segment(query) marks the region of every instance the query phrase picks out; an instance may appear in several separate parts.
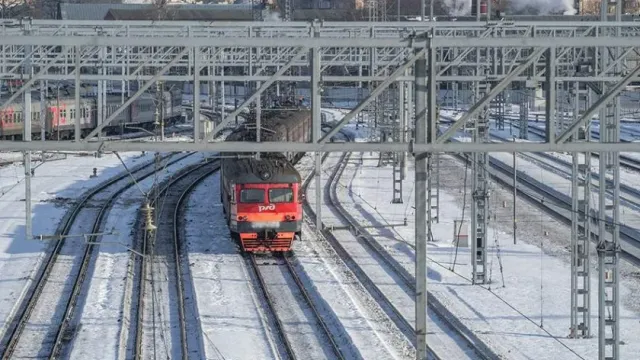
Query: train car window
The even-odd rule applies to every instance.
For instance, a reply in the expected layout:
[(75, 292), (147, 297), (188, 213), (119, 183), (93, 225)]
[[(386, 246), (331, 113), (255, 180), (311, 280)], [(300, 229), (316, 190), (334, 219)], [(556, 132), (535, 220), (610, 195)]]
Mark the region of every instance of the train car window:
[(71, 119), (75, 119), (75, 109), (70, 109), (70, 117)]
[(293, 190), (290, 188), (276, 188), (272, 189), (269, 189), (269, 199), (271, 203), (288, 203), (293, 202)]
[(265, 195), (263, 189), (242, 189), (240, 195), (240, 202), (243, 203), (264, 203), (264, 199)]

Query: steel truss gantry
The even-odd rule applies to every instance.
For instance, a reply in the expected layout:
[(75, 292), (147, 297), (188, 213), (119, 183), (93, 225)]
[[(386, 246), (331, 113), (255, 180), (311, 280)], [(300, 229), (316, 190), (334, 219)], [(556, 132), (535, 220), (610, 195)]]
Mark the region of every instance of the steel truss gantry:
[[(209, 134), (203, 138), (195, 125), (193, 142), (140, 142), (104, 141), (96, 138), (115, 115), (106, 116), (98, 128), (83, 139), (77, 131), (75, 141), (27, 141), (0, 141), (0, 150), (31, 151), (208, 151), (231, 152), (408, 152), (416, 157), (416, 242), (417, 276), (416, 327), (419, 356), (426, 355), (426, 261), (427, 221), (431, 214), (427, 207), (428, 155), (442, 153), (541, 152), (601, 153), (601, 171), (609, 172), (614, 187), (602, 183), (598, 213), (600, 277), (600, 338), (601, 358), (618, 358), (617, 345), (620, 341), (618, 306), (618, 189), (619, 179), (617, 154), (621, 151), (640, 152), (638, 143), (621, 143), (619, 139), (617, 95), (640, 74), (640, 24), (617, 22), (512, 23), (502, 22), (478, 23), (374, 22), (335, 23), (261, 22), (226, 22), (207, 24), (184, 22), (92, 22), (47, 21), (19, 22), (5, 21), (0, 27), (0, 80), (21, 80), (25, 83), (13, 93), (11, 101), (22, 99), (28, 105), (31, 87), (39, 82), (70, 81), (79, 84), (115, 81), (138, 82), (138, 88), (116, 112), (121, 111), (158, 80), (167, 83), (192, 82), (197, 90), (201, 81), (256, 84), (256, 91)], [(221, 128), (270, 87), (285, 83), (294, 83), (309, 87), (312, 94), (313, 138), (309, 143), (264, 142), (256, 143), (210, 141)], [(545, 87), (547, 140), (543, 142), (503, 143), (487, 142), (486, 137), (476, 136), (476, 141), (456, 143), (448, 141), (466, 124), (484, 111), (491, 101), (511, 87), (528, 81)], [(415, 94), (415, 116), (404, 115), (408, 136), (385, 142), (332, 143), (328, 140), (393, 84), (407, 84)], [(369, 94), (326, 134), (320, 134), (320, 112), (321, 88), (329, 84), (376, 83)], [(449, 82), (455, 82), (455, 88), (470, 89), (478, 82), (491, 84), (482, 97), (474, 102), (463, 116), (438, 135), (436, 89)], [(556, 121), (556, 100), (566, 98), (566, 84), (594, 92), (598, 96), (570, 121)], [(600, 141), (580, 142), (579, 133), (603, 107)], [(591, 71), (575, 72), (582, 63), (591, 64)], [(199, 119), (200, 106), (194, 103), (194, 118)], [(605, 53), (610, 54), (603, 64), (597, 61)], [(315, 186), (320, 189), (320, 171)]]
[[(489, 180), (489, 164), (487, 152), (474, 152), (472, 155), (473, 190), (472, 195), (473, 202), (471, 208), (471, 237), (472, 241), (471, 248), (472, 280), (472, 284), (485, 284), (487, 280), (486, 275), (486, 265), (487, 259), (486, 248), (488, 236), (487, 232), (489, 214), (488, 210), (489, 204), (488, 182)], [(477, 143), (486, 143), (489, 139), (489, 108), (487, 102), (483, 108), (477, 115), (472, 123), (473, 137), (473, 141)], [(490, 90), (490, 83), (476, 83), (476, 94), (481, 98), (487, 94)]]

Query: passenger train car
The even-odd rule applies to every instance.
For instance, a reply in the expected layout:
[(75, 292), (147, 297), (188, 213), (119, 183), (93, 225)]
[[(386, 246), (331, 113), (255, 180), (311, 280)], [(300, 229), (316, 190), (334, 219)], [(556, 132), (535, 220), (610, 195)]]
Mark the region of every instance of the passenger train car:
[[(303, 196), (301, 186), (301, 176), (292, 164), (303, 154), (291, 153), (261, 153), (260, 159), (246, 158), (226, 158), (222, 160), (220, 180), (221, 184), (221, 200), (228, 225), (233, 239), (239, 243), (243, 251), (252, 252), (283, 252), (290, 251), (294, 240), (301, 238), (302, 213)], [(269, 112), (266, 118), (262, 119), (261, 141), (276, 141), (309, 142), (311, 135), (311, 113), (307, 110)], [(256, 127), (255, 123), (249, 123), (236, 129), (227, 137), (227, 141), (255, 141)]]
[[(75, 109), (75, 97), (67, 95), (59, 98), (47, 99), (46, 106), (45, 136), (49, 139), (69, 139), (74, 138), (74, 129), (76, 117), (80, 117), (80, 126), (83, 137), (97, 127), (97, 97), (80, 97), (80, 109)], [(105, 135), (118, 134), (128, 126), (133, 126), (151, 129), (155, 120), (156, 98), (155, 94), (143, 94), (123, 111), (119, 113), (109, 126), (104, 129)], [(13, 102), (3, 110), (0, 110), (0, 138), (18, 140), (22, 138), (24, 127), (24, 109), (21, 95), (18, 100)], [(163, 91), (163, 102), (161, 108), (164, 114), (165, 123), (179, 119), (182, 114), (182, 93), (178, 90)], [(40, 117), (41, 105), (38, 93), (33, 93), (31, 106), (32, 118), (32, 136), (35, 140), (40, 138), (42, 122)], [(115, 112), (121, 104), (122, 100), (121, 95), (107, 95), (104, 110), (105, 119)], [(0, 103), (5, 103), (7, 96), (4, 100), (0, 98)]]

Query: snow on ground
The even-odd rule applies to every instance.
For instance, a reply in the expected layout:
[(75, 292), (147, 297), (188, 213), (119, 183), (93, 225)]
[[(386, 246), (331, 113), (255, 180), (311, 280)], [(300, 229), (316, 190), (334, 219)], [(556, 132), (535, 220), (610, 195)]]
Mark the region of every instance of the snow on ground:
[(213, 359), (221, 356), (227, 359), (277, 359), (276, 351), (270, 343), (265, 316), (260, 311), (260, 305), (243, 259), (230, 237), (219, 198), (219, 174), (214, 174), (202, 182), (189, 197), (185, 213), (188, 256), (197, 302), (197, 309), (190, 309), (199, 313), (206, 358)]
[[(352, 257), (372, 280), (381, 291), (399, 311), (404, 318), (411, 324), (415, 324), (415, 304), (411, 290), (398, 285), (402, 283), (394, 272), (386, 267), (376, 256), (372, 257), (372, 252), (346, 230), (333, 230), (334, 235), (341, 243)], [(429, 331), (427, 340), (436, 352), (445, 358), (460, 359), (476, 359), (475, 355), (468, 351), (459, 337), (452, 337), (449, 330), (439, 317), (431, 312), (428, 323)], [(334, 214), (332, 209), (323, 202), (321, 211), (324, 227), (334, 227), (343, 225)], [(339, 158), (339, 153), (329, 155), (323, 166), (323, 182), (325, 182)], [(308, 188), (307, 197), (311, 206), (315, 209), (315, 181), (312, 180)], [(345, 174), (353, 170), (346, 168)]]
[(132, 230), (139, 209), (144, 197), (141, 191), (147, 192), (156, 184), (169, 178), (180, 169), (199, 162), (208, 154), (197, 153), (168, 166), (156, 175), (139, 182), (137, 187), (133, 187), (123, 193), (114, 204), (107, 218), (104, 229), (114, 233), (102, 237), (99, 250), (87, 274), (83, 294), (76, 310), (75, 334), (69, 358), (90, 358), (98, 353), (105, 358), (123, 358), (126, 352), (129, 313), (128, 308), (131, 299), (127, 287), (127, 275), (132, 271), (130, 267), (131, 253), (126, 250), (132, 247), (134, 242)]
[[(24, 167), (14, 164), (0, 169), (0, 187), (2, 191), (0, 198), (0, 207), (4, 215), (0, 224), (0, 280), (3, 290), (0, 296), (0, 319), (2, 319), (2, 332), (6, 331), (7, 321), (15, 310), (33, 278), (50, 243), (25, 239)], [(59, 221), (74, 200), (88, 189), (123, 171), (123, 167), (115, 155), (105, 155), (98, 159), (91, 156), (71, 156), (67, 159), (53, 162), (46, 162), (38, 167), (32, 180), (32, 207), (33, 235), (52, 235), (56, 230)], [(152, 153), (142, 157), (139, 153), (122, 153), (121, 156), (129, 168), (152, 159)], [(97, 171), (97, 177), (90, 178), (94, 167)]]
[(299, 263), (322, 296), (322, 301), (331, 311), (334, 317), (339, 319), (339, 323), (334, 323), (333, 327), (343, 327), (343, 331), (354, 345), (363, 359), (392, 359), (415, 358), (415, 352), (406, 339), (402, 336), (361, 286), (332, 251), (327, 243), (321, 240), (316, 240), (313, 231), (303, 224), (303, 235), (306, 241), (295, 244), (294, 250)]
[[(381, 310), (356, 282), (357, 282), (343, 264), (337, 257), (325, 240), (316, 238), (314, 231), (308, 228), (305, 223), (303, 227), (303, 241), (295, 244), (294, 249), (296, 257), (300, 265), (321, 296), (326, 311), (330, 311), (326, 319), (340, 319), (339, 323), (332, 320), (332, 325), (338, 328), (347, 335), (360, 353), (361, 358), (392, 359), (415, 357), (415, 352), (406, 340), (391, 324)], [(302, 162), (300, 174), (305, 178), (310, 172), (306, 165), (304, 160), (312, 158), (306, 155)], [(324, 171), (328, 171), (336, 164), (328, 159), (323, 165)], [(313, 190), (310, 186), (307, 196), (313, 201)], [(327, 211), (325, 206), (322, 211)]]
[[(561, 193), (571, 196), (571, 181), (563, 176), (552, 173), (528, 160), (519, 157), (516, 164), (519, 171), (542, 183), (552, 187)], [(640, 228), (640, 212), (625, 206), (620, 205), (620, 222), (632, 227)], [(635, 187), (640, 186), (640, 182), (637, 178), (637, 175), (633, 176), (627, 172), (621, 172), (621, 180), (628, 185)], [(490, 156), (511, 166), (513, 155), (508, 153), (490, 153)], [(597, 208), (599, 201), (597, 189), (592, 188), (592, 195), (590, 199), (593, 207)], [(625, 197), (625, 193), (621, 193), (621, 197)]]
[[(597, 337), (585, 340), (566, 339), (569, 332), (570, 284), (569, 253), (564, 249), (569, 243), (569, 229), (544, 215), (521, 200), (518, 204), (518, 245), (512, 245), (512, 235), (507, 231), (513, 222), (509, 217), (511, 209), (501, 208), (502, 202), (510, 199), (509, 192), (499, 189), (493, 189), (494, 198), (491, 202), (492, 223), (489, 232), (488, 272), (493, 283), (483, 287), (470, 285), (470, 256), (468, 248), (459, 247), (457, 251), (452, 245), (453, 235), (453, 220), (461, 218), (464, 174), (460, 164), (444, 156), (440, 168), (440, 222), (432, 227), (436, 242), (429, 246), (429, 290), (482, 339), (507, 359), (552, 359), (597, 358)], [(414, 250), (402, 242), (414, 243), (413, 164), (409, 164), (406, 178), (403, 204), (391, 204), (392, 173), (390, 167), (378, 168), (375, 154), (365, 154), (363, 165), (358, 165), (353, 178), (343, 178), (340, 183), (352, 191), (341, 193), (341, 201), (350, 212), (365, 224), (399, 223), (407, 218), (408, 226), (394, 229), (385, 228), (369, 231), (403, 263), (413, 262)], [(640, 350), (640, 344), (634, 341), (640, 334), (638, 309), (629, 305), (635, 300), (631, 294), (638, 289), (637, 282), (630, 280), (622, 283), (621, 332), (625, 345), (621, 346), (622, 357), (631, 357)], [(592, 294), (592, 333), (597, 334), (597, 291)], [(597, 290), (597, 276), (593, 272), (591, 288)], [(470, 203), (470, 190), (466, 190), (466, 206)], [(467, 207), (464, 217), (468, 221), (470, 211)], [(455, 272), (449, 270), (456, 259)], [(407, 269), (413, 273), (413, 266), (409, 263)], [(468, 174), (467, 187), (473, 178)], [(550, 234), (551, 239), (544, 236), (544, 230)]]

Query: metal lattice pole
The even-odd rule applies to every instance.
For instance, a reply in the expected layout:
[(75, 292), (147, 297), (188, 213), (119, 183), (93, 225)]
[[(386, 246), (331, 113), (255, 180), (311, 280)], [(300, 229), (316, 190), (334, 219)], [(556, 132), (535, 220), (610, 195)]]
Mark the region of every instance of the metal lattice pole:
[[(24, 158), (25, 182), (25, 212), (26, 216), (25, 231), (25, 236), (27, 240), (32, 239), (32, 215), (31, 192), (31, 178), (32, 174), (31, 163), (31, 151), (24, 151)], [(23, 139), (26, 143), (31, 141), (31, 116), (32, 112), (31, 95), (31, 88), (28, 88), (24, 93), (23, 101), (24, 127)], [(33, 71), (30, 53), (32, 49), (31, 45), (24, 46), (25, 60), (23, 73), (30, 80), (33, 75)], [(24, 29), (25, 35), (28, 35), (31, 31), (30, 23), (26, 23)]]
[[(597, 245), (599, 276), (599, 359), (605, 360), (616, 360), (620, 359), (619, 348), (620, 339), (619, 308), (619, 271), (618, 267), (620, 248), (619, 240), (620, 200), (619, 195), (620, 189), (620, 173), (619, 152), (602, 152), (599, 158), (599, 207), (598, 234), (599, 240)], [(599, 126), (600, 143), (620, 142), (620, 96), (616, 96), (600, 110), (599, 116), (600, 128)], [(603, 48), (600, 55), (601, 69), (609, 65), (609, 59), (613, 60), (620, 55), (620, 49), (616, 49), (611, 56), (607, 48)], [(607, 7), (609, 3), (603, 1), (601, 9), (601, 21), (607, 21)], [(621, 20), (622, 5), (618, 2), (614, 5), (617, 22)], [(608, 33), (604, 36), (620, 36), (620, 32), (617, 28), (615, 34)], [(617, 74), (622, 70), (619, 64), (614, 67)], [(603, 95), (607, 89), (607, 84), (602, 82)], [(612, 195), (609, 199), (608, 192)]]
[[(482, 284), (486, 283), (486, 264), (487, 258), (486, 254), (487, 234), (488, 210), (488, 153), (484, 152), (474, 152), (472, 157), (473, 159), (473, 202), (471, 211), (472, 233), (472, 280), (473, 284)], [(488, 106), (485, 106), (484, 110), (477, 116), (475, 121), (473, 141), (477, 143), (484, 143), (488, 141), (489, 130), (488, 115)], [(478, 83), (476, 93), (480, 98), (489, 91), (489, 83)]]
[[(403, 169), (405, 158), (405, 152), (397, 152), (393, 154), (393, 194), (392, 203), (403, 203), (403, 188), (402, 186), (404, 178)], [(398, 92), (399, 100), (397, 103), (397, 114), (398, 122), (394, 123), (393, 130), (394, 138), (392, 139), (396, 142), (405, 142), (405, 134), (404, 130), (406, 121), (405, 115), (406, 115), (405, 109), (406, 105), (405, 96), (405, 89), (406, 87), (404, 82), (398, 82)]]
[(524, 89), (520, 99), (519, 126), (519, 139), (528, 139), (528, 129), (529, 107), (529, 92), (530, 92), (529, 88), (525, 84), (525, 89)]
[[(427, 359), (427, 344), (426, 340), (427, 328), (427, 281), (426, 277), (427, 267), (426, 256), (427, 248), (426, 244), (427, 238), (427, 197), (426, 191), (427, 167), (426, 154), (416, 153), (415, 158), (415, 221), (416, 265), (415, 269), (416, 281), (416, 304), (415, 308), (416, 322), (415, 326), (416, 332), (416, 358), (420, 360)], [(425, 57), (420, 57), (415, 64), (415, 104), (416, 108), (415, 131), (415, 143), (427, 143), (427, 120), (426, 113), (427, 107), (425, 90), (427, 71)]]
[[(439, 222), (439, 161), (440, 157), (437, 153), (428, 157), (427, 164), (428, 173), (427, 190), (429, 217), (429, 223), (435, 222)], [(437, 123), (439, 118), (439, 106), (436, 106), (436, 114), (435, 118)], [(433, 240), (430, 233), (429, 240)]]
[[(590, 321), (590, 239), (591, 227), (590, 214), (591, 174), (591, 152), (579, 153), (575, 151), (572, 155), (572, 207), (571, 252), (572, 257), (571, 266), (571, 337), (578, 338), (590, 337), (591, 326)], [(574, 118), (578, 118), (590, 105), (590, 93), (589, 89), (581, 90), (577, 81), (572, 90), (575, 97), (574, 104)], [(573, 137), (573, 142), (589, 142), (591, 138), (591, 125), (588, 121)]]

